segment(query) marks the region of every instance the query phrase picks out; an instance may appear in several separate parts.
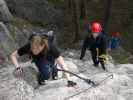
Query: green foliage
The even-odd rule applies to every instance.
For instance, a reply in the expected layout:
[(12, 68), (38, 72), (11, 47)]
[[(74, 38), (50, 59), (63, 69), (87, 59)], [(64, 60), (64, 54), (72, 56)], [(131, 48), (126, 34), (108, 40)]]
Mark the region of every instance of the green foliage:
[(121, 54), (119, 57), (116, 57), (114, 58), (116, 63), (124, 64), (129, 63), (128, 57), (130, 56), (126, 53)]
[(126, 37), (128, 37), (129, 33), (128, 32), (124, 32), (123, 36), (124, 35)]
[(130, 53), (129, 53), (123, 49), (122, 48), (118, 48), (120, 49), (114, 50), (111, 54), (111, 55), (116, 63), (120, 64), (124, 64), (129, 63), (129, 61)]
[(64, 5), (65, 0), (48, 0), (49, 3), (55, 7), (53, 8), (62, 8)]

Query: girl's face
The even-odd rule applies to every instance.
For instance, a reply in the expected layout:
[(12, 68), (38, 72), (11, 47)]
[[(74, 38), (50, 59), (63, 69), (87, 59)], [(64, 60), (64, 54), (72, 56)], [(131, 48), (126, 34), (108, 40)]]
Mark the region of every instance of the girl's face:
[(31, 50), (34, 55), (37, 55), (43, 51), (44, 47), (44, 45), (37, 44), (33, 44), (31, 47)]

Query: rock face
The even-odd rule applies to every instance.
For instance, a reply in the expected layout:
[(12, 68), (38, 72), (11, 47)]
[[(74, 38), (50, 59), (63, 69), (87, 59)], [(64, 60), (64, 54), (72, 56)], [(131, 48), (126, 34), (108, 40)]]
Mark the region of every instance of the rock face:
[(9, 52), (13, 50), (14, 47), (15, 49), (15, 42), (12, 37), (9, 31), (4, 23), (0, 22), (0, 45), (1, 51), (0, 49), (1, 55), (0, 56), (3, 56), (5, 58), (12, 52)]
[(35, 0), (27, 0), (29, 1), (25, 0), (18, 1), (14, 0), (6, 0), (7, 3), (9, 8), (10, 8), (12, 13), (18, 17), (26, 19), (31, 21), (34, 22), (38, 23), (41, 22), (45, 24), (49, 23), (47, 22), (52, 22), (56, 20), (52, 20), (58, 17), (56, 16), (60, 16), (58, 14), (60, 13), (54, 9), (54, 5), (47, 0), (39, 0), (41, 1)]
[(12, 21), (13, 19), (13, 17), (9, 10), (7, 5), (5, 1), (6, 0), (0, 0), (0, 13), (1, 17), (0, 15), (0, 20), (8, 21)]
[(70, 78), (75, 81), (76, 81), (78, 85), (77, 86), (76, 88), (70, 88), (66, 87), (67, 82), (64, 78), (54, 81), (48, 81), (46, 85), (38, 88), (39, 89), (34, 89), (37, 85), (37, 79), (36, 74), (37, 76), (37, 70), (34, 64), (29, 63), (22, 63), (23, 68), (24, 70), (23, 74), (21, 78), (15, 77), (14, 71), (14, 67), (10, 64), (2, 66), (0, 72), (0, 83), (1, 81), (0, 88), (0, 100), (45, 100), (43, 99), (50, 100), (54, 100), (56, 97), (56, 100), (132, 100), (133, 96), (133, 65), (131, 64), (113, 65), (113, 61), (109, 61), (106, 66), (109, 72), (107, 72), (103, 71), (100, 67), (98, 68), (94, 68), (96, 67), (92, 66), (92, 62), (90, 59), (90, 55), (89, 51), (83, 61), (78, 60), (80, 51), (71, 50), (66, 51), (68, 52), (64, 52), (65, 59), (68, 66), (69, 65), (70, 67), (72, 72), (79, 73), (81, 76), (89, 78), (94, 81), (98, 83), (106, 77), (111, 74), (113, 74), (113, 79), (109, 78), (96, 88), (91, 88), (85, 92), (82, 93), (76, 96), (69, 98), (71, 96), (78, 92), (79, 92), (92, 86), (79, 79), (73, 76)]
[(7, 59), (12, 52), (17, 48), (25, 44), (26, 43), (27, 43), (28, 38), (30, 34), (30, 31), (29, 33), (25, 33), (19, 29), (19, 28), (14, 25), (9, 24), (5, 24), (2, 22), (0, 22), (0, 49), (1, 47), (0, 54), (0, 58), (2, 58)]

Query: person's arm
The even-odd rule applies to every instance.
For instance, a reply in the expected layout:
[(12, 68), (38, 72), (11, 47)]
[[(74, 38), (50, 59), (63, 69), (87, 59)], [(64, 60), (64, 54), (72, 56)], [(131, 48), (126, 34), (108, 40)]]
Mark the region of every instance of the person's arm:
[(118, 40), (118, 49), (121, 45), (121, 37), (119, 37)]
[[(62, 69), (68, 71), (69, 71), (69, 70), (66, 64), (65, 63), (63, 58), (60, 53), (58, 49), (53, 45), (51, 49), (51, 52), (55, 59), (55, 62), (60, 66), (61, 66)], [(72, 87), (76, 85), (76, 83), (70, 80), (70, 74), (65, 72), (64, 74), (65, 74), (67, 81), (68, 85), (67, 83), (67, 86), (70, 87), (72, 86)]]
[[(55, 45), (51, 45), (50, 50), (50, 51), (54, 57), (55, 58), (55, 62), (64, 70), (67, 70), (68, 72), (68, 68), (64, 61), (63, 57), (62, 57), (60, 52), (56, 46)], [(68, 81), (70, 76), (68, 73), (67, 73), (65, 73), (65, 75), (67, 79)]]
[(29, 53), (30, 48), (30, 44), (27, 44), (25, 45), (19, 49), (14, 51), (10, 56), (12, 63), (14, 64), (16, 68), (20, 68), (20, 66), (18, 60), (19, 56), (22, 56)]
[(20, 67), (18, 61), (18, 56), (19, 58), (18, 51), (19, 50), (17, 50), (13, 52), (10, 57), (12, 62), (15, 66), (17, 68), (19, 68)]
[(88, 39), (86, 37), (83, 43), (83, 46), (82, 46), (80, 59), (83, 59), (84, 55), (85, 57), (86, 50), (88, 46)]
[(105, 54), (107, 53), (107, 40), (105, 36), (104, 36), (102, 40), (102, 53)]
[(109, 40), (107, 47), (108, 52), (110, 52), (112, 48), (111, 47), (111, 40)]
[[(61, 66), (62, 69), (68, 71), (69, 70), (67, 66), (64, 61), (64, 60), (62, 56), (60, 56), (56, 59), (56, 63), (60, 65), (58, 66)], [(65, 73), (65, 75), (68, 81), (70, 79), (70, 75), (67, 73)]]

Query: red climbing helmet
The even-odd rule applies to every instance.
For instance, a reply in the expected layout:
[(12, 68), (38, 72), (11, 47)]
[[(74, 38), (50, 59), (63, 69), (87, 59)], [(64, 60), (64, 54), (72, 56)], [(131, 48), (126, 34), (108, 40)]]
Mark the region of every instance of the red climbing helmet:
[(114, 32), (113, 31), (112, 36), (119, 37), (120, 37), (121, 33), (119, 32)]
[(98, 33), (102, 31), (102, 27), (100, 23), (98, 22), (93, 22), (91, 26), (91, 29), (92, 33)]

